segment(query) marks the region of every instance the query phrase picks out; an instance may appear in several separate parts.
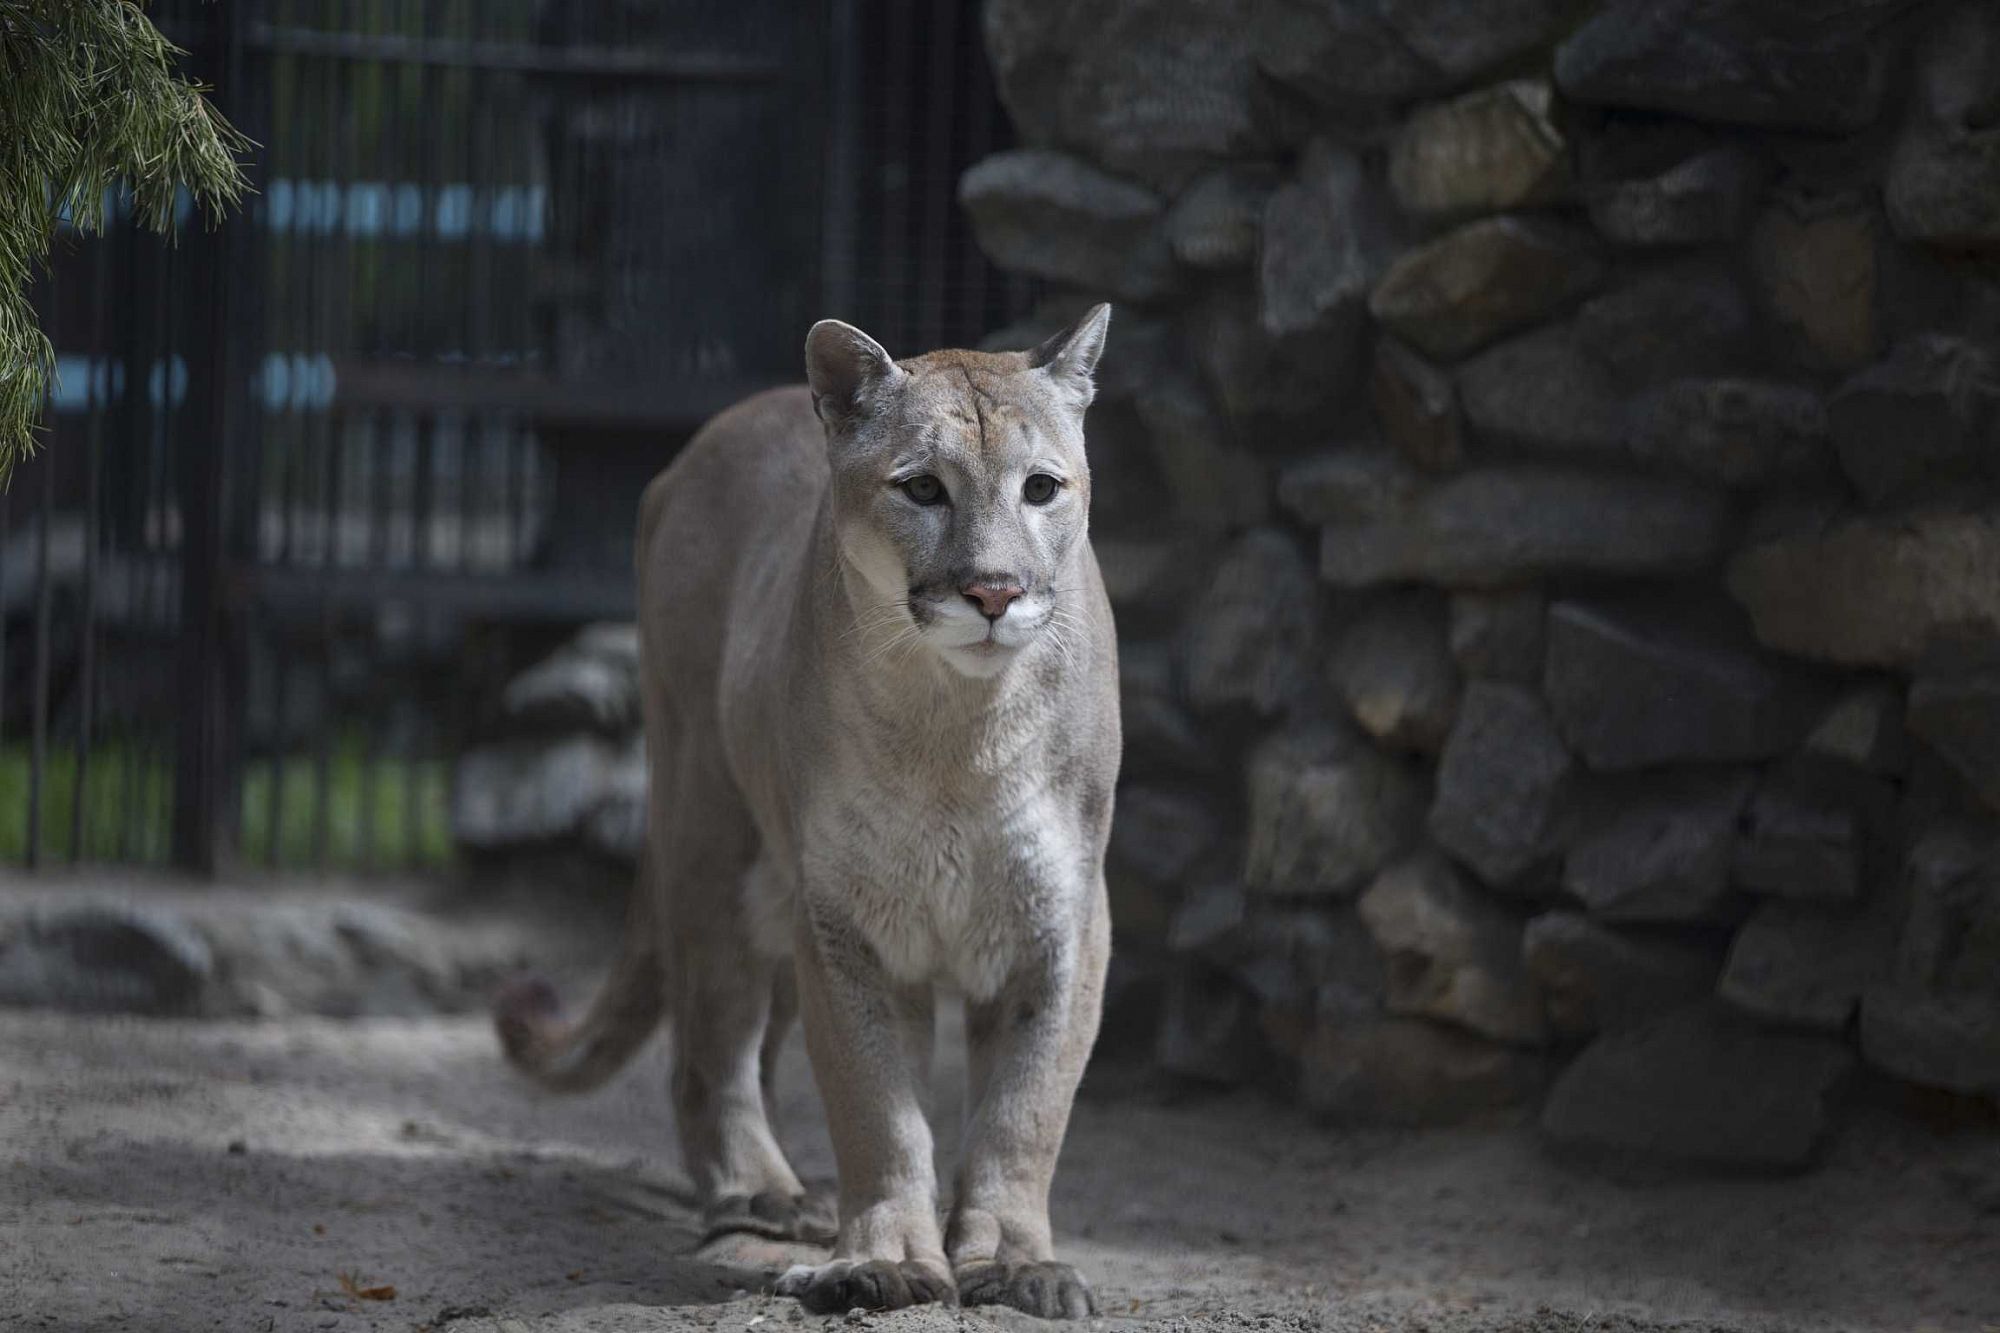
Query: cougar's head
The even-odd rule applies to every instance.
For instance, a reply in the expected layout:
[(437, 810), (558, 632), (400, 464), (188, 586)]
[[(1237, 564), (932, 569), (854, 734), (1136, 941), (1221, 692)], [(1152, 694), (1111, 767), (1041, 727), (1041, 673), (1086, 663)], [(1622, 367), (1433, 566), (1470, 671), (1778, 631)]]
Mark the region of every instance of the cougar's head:
[(863, 639), (883, 655), (926, 647), (963, 675), (990, 677), (1043, 635), (1061, 639), (1081, 616), (1076, 555), (1086, 535), (1090, 488), (1082, 425), (1111, 310), (1099, 304), (1072, 327), (1029, 352), (940, 351), (899, 363), (866, 333), (834, 320), (814, 325), (806, 344), (807, 369), (816, 410), (825, 426), (831, 463), (833, 515), (840, 554), (866, 593), (859, 609)]

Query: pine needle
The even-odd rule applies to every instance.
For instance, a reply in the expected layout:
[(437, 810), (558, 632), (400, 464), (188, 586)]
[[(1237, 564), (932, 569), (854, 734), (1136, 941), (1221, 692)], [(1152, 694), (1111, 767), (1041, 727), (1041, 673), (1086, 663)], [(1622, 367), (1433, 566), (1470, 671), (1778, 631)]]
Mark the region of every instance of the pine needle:
[(145, 16), (142, 0), (0, 0), (0, 490), (4, 490), (15, 463), (31, 454), (55, 373), (55, 351), (39, 326), (28, 292), (35, 274), (45, 267), (59, 222), (65, 221), (82, 233), (101, 234), (115, 198), (127, 203), (134, 218), (156, 233), (172, 237), (176, 199), (184, 189), (214, 223), (238, 202), (248, 187), (237, 158), (252, 145), (204, 100), (206, 89), (177, 75), (173, 63), (184, 53), (167, 41)]

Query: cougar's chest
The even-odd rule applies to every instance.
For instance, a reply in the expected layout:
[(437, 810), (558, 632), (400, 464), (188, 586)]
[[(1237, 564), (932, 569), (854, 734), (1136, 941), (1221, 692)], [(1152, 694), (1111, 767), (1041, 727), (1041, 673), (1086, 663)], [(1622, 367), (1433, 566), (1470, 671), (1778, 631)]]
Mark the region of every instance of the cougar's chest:
[(835, 841), (837, 864), (819, 887), (846, 896), (849, 917), (871, 941), (884, 966), (901, 982), (945, 985), (976, 999), (992, 996), (1011, 973), (1023, 945), (1035, 938), (1079, 879), (1077, 841), (1060, 803), (1029, 780), (996, 783), (987, 788), (949, 790), (891, 778), (868, 793), (854, 792), (841, 801), (843, 828), (826, 831)]

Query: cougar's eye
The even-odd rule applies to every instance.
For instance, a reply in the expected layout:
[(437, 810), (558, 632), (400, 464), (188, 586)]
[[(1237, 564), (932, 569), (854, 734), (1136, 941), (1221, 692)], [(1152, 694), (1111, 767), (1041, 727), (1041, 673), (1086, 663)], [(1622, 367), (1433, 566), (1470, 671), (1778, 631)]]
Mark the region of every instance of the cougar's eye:
[(927, 473), (909, 478), (901, 484), (901, 488), (911, 501), (921, 506), (933, 506), (944, 502), (947, 498), (943, 483), (936, 477)]
[(1062, 484), (1058, 478), (1048, 474), (1033, 474), (1026, 479), (1023, 490), (1024, 499), (1031, 505), (1045, 505), (1055, 498)]

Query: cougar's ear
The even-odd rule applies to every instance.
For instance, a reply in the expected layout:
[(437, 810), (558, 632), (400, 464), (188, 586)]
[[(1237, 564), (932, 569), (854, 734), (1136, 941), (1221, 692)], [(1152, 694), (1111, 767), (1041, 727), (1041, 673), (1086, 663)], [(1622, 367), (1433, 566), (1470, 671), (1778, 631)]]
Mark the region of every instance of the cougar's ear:
[(884, 390), (906, 374), (882, 347), (864, 332), (838, 320), (821, 320), (810, 329), (805, 348), (806, 371), (817, 414), (829, 425), (844, 425), (875, 408)]
[(1085, 313), (1074, 325), (1044, 342), (1029, 354), (1029, 364), (1044, 373), (1071, 396), (1079, 411), (1088, 406), (1094, 397), (1093, 372), (1103, 349), (1111, 313), (1110, 305), (1099, 303)]

